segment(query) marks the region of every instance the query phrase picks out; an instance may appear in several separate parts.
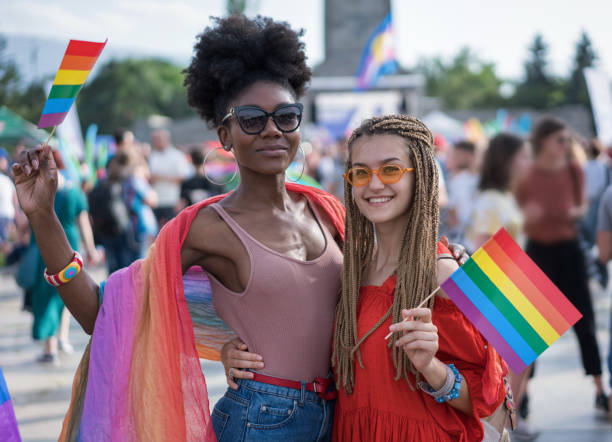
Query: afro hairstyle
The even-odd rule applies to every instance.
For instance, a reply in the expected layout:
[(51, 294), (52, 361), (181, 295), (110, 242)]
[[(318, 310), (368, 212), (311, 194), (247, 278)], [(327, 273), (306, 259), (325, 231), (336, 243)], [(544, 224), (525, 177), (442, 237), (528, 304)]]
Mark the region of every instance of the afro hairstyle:
[(277, 22), (268, 17), (258, 16), (252, 20), (242, 15), (233, 15), (225, 18), (213, 18), (214, 25), (205, 29), (199, 36), (194, 48), (194, 55), (188, 68), (184, 70), (188, 102), (211, 127), (219, 126), (223, 117), (227, 112), (230, 102), (238, 97), (241, 92), (257, 81), (266, 81), (276, 83), (288, 89), (297, 98), (303, 95), (312, 73), (306, 62), (304, 43), (299, 39), (303, 34), (303, 30), (296, 32), (285, 22)]

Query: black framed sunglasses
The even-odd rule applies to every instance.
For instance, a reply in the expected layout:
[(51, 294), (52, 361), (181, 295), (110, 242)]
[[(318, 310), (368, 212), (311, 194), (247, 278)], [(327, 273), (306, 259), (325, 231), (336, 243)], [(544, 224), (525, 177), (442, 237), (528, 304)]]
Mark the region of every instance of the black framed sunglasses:
[(229, 113), (221, 120), (223, 125), (232, 116), (236, 117), (239, 125), (244, 132), (251, 135), (255, 135), (261, 133), (264, 129), (270, 117), (273, 119), (274, 123), (279, 130), (284, 133), (288, 133), (297, 130), (301, 122), (303, 108), (303, 104), (299, 103), (293, 103), (280, 106), (270, 113), (256, 106), (250, 105), (240, 106), (236, 106), (230, 109)]

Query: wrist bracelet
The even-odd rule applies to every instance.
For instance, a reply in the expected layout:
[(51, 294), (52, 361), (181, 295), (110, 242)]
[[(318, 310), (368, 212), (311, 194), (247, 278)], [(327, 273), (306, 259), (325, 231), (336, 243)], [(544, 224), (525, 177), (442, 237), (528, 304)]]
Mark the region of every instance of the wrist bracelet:
[(47, 268), (45, 268), (44, 273), (44, 277), (47, 282), (54, 287), (58, 287), (64, 284), (69, 282), (79, 274), (83, 267), (83, 260), (80, 254), (76, 251), (74, 251), (73, 257), (70, 263), (56, 274), (50, 275), (48, 273)]
[(418, 384), (420, 389), (434, 398), (439, 403), (450, 401), (459, 397), (461, 385), (463, 378), (453, 364), (448, 364), (446, 367), (447, 375), (445, 383), (440, 389), (434, 390), (427, 382), (421, 381)]

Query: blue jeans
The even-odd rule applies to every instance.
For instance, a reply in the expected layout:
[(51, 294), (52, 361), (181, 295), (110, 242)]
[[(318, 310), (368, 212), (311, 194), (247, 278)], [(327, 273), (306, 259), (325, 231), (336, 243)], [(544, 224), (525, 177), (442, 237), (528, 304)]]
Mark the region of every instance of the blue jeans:
[(260, 441), (331, 441), (335, 400), (323, 400), (316, 393), (305, 390), (305, 383), (302, 384), (302, 390), (287, 388), (249, 380), (238, 380), (239, 388), (235, 390), (229, 388), (213, 409), (212, 418), (213, 429), (219, 442)]

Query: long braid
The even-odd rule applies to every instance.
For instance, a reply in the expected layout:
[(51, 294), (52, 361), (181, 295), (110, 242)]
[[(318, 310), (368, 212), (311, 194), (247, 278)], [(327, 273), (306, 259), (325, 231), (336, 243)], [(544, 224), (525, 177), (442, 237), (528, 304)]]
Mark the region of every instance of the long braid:
[[(347, 210), (344, 249), (344, 262), (342, 279), (343, 291), (337, 308), (332, 363), (336, 368), (339, 380), (347, 392), (352, 393), (355, 377), (354, 358), (356, 353), (359, 364), (363, 368), (359, 346), (369, 336), (390, 316), (394, 323), (402, 320), (401, 309), (413, 308), (420, 304), (437, 285), (435, 255), (439, 216), (438, 201), (438, 172), (432, 147), (433, 141), (431, 133), (424, 124), (417, 119), (406, 115), (392, 115), (365, 120), (352, 134), (348, 141), (349, 158), (346, 164), (346, 172), (351, 166), (351, 147), (360, 136), (397, 135), (404, 138), (415, 172), (415, 185), (413, 199), (407, 214), (407, 226), (402, 241), (393, 304), (387, 313), (362, 337), (357, 336), (357, 320), (356, 313), (360, 287), (364, 273), (372, 258), (375, 239), (373, 224), (362, 215), (352, 197), (352, 184), (345, 182), (345, 205)], [(388, 345), (391, 349), (396, 373), (395, 381), (404, 377), (411, 387), (410, 373), (420, 377), (401, 348), (394, 346), (399, 336), (394, 334)], [(426, 306), (432, 308), (435, 300), (431, 299)]]

